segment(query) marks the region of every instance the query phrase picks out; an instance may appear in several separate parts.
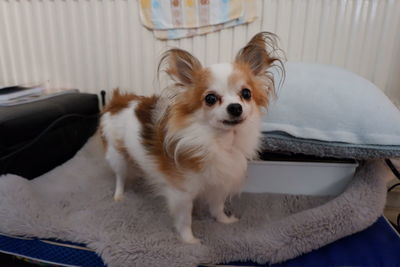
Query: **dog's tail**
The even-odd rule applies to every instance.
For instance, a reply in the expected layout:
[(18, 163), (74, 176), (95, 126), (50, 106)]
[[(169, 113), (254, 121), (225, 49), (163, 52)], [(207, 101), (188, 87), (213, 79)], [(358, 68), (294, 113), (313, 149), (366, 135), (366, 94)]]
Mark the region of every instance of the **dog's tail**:
[(117, 113), (128, 106), (130, 101), (134, 100), (138, 100), (142, 97), (132, 93), (121, 93), (119, 88), (117, 88), (113, 90), (112, 96), (109, 102), (105, 106), (102, 112), (102, 114), (109, 112), (112, 114), (116, 114)]

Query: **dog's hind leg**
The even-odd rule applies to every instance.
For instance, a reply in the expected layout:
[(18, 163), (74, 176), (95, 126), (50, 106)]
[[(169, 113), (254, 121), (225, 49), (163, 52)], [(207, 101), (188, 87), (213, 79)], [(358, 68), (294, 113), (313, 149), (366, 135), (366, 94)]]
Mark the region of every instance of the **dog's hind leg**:
[(124, 191), (125, 182), (128, 171), (128, 165), (127, 161), (121, 153), (114, 148), (115, 147), (110, 146), (107, 150), (106, 154), (106, 158), (111, 168), (114, 172), (116, 176), (116, 183), (114, 196), (114, 200), (117, 201), (123, 200), (122, 199)]

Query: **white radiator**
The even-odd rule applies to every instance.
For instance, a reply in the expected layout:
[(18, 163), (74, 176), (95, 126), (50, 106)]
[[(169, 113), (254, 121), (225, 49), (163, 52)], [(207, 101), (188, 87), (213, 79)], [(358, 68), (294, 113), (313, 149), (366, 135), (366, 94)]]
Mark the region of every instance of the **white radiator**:
[(400, 0), (258, 0), (259, 19), (247, 26), (241, 26), (206, 35), (178, 41), (160, 41), (155, 39), (152, 33), (140, 25), (138, 13), (138, 3), (134, 0), (0, 0), (0, 86), (40, 82), (49, 87), (72, 87), (88, 92), (108, 91), (116, 87), (142, 94), (150, 94), (157, 90), (156, 75), (156, 68), (160, 54), (168, 47), (177, 46), (192, 52), (206, 65), (214, 62), (231, 60), (239, 48), (243, 46), (252, 35), (260, 31), (270, 31), (278, 34), (288, 60), (325, 63), (339, 65), (362, 75), (382, 88), (396, 102), (400, 104)]

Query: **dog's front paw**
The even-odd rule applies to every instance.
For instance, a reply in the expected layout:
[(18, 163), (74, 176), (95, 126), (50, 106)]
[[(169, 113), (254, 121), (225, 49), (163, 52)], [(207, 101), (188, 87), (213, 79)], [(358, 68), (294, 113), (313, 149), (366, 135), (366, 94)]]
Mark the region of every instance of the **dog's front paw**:
[(182, 238), (183, 242), (184, 242), (188, 244), (199, 244), (201, 243), (200, 239), (193, 237), (189, 238)]
[(115, 194), (114, 197), (114, 201), (119, 202), (123, 200), (123, 194)]
[(224, 215), (218, 217), (217, 220), (217, 221), (221, 223), (228, 224), (234, 223), (239, 221), (240, 220), (236, 217), (232, 215), (230, 216), (228, 216), (224, 214)]
[(180, 234), (180, 236), (183, 242), (189, 244), (199, 244), (201, 243), (200, 239), (199, 239), (195, 237), (194, 236), (191, 230), (186, 230), (188, 231), (182, 231)]

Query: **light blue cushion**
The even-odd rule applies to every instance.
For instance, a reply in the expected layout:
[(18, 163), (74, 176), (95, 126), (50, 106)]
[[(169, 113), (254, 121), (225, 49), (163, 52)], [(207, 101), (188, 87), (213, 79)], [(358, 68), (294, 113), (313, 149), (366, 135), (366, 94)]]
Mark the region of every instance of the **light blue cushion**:
[[(272, 102), (263, 121), (262, 128), (266, 136), (297, 143), (302, 142), (313, 144), (336, 147), (347, 147), (380, 150), (400, 150), (400, 112), (378, 87), (367, 80), (351, 72), (338, 67), (329, 65), (298, 63), (291, 62), (285, 64), (286, 78), (283, 85), (277, 92), (277, 99)], [(297, 147), (295, 152), (303, 152), (310, 155), (309, 151), (298, 151)], [(286, 146), (284, 150), (289, 150)]]

